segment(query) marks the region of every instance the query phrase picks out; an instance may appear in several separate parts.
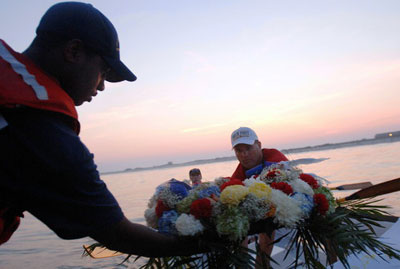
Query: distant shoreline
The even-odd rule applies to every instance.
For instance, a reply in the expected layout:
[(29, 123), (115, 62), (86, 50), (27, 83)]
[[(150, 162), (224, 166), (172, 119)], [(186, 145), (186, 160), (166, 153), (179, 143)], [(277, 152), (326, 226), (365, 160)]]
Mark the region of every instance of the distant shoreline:
[(345, 147), (360, 146), (377, 144), (384, 143), (389, 143), (396, 142), (400, 141), (400, 137), (386, 137), (384, 138), (380, 138), (364, 139), (352, 141), (336, 143), (328, 143), (320, 145), (303, 147), (301, 148), (288, 149), (280, 150), (284, 153), (297, 153), (311, 151), (315, 151), (333, 149), (341, 148)]
[[(384, 138), (380, 138), (364, 139), (345, 142), (335, 143), (328, 143), (320, 145), (289, 149), (282, 149), (281, 152), (285, 154), (296, 153), (325, 150), (341, 148), (348, 147), (370, 145), (382, 143), (400, 142), (400, 137), (386, 137)], [(188, 162), (180, 163), (175, 164), (171, 162), (167, 163), (167, 164), (149, 167), (145, 167), (129, 168), (120, 171), (102, 172), (102, 175), (122, 173), (132, 172), (136, 172), (149, 170), (162, 169), (175, 167), (190, 166), (212, 163), (229, 161), (236, 160), (236, 156), (230, 156), (228, 157), (219, 157), (211, 159), (196, 160)]]

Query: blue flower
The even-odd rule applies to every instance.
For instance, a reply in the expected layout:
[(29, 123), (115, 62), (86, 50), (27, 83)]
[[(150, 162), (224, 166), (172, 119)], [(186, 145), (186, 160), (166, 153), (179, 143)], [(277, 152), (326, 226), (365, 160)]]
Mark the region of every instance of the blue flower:
[(175, 223), (178, 217), (178, 213), (174, 210), (170, 210), (168, 211), (164, 211), (161, 217), (158, 221), (159, 232), (161, 233), (168, 234), (177, 234), (176, 228), (175, 227)]
[(300, 202), (300, 206), (304, 216), (309, 216), (313, 208), (314, 204), (313, 197), (309, 195), (304, 193), (294, 192), (290, 197)]
[(190, 186), (183, 182), (175, 180), (171, 180), (169, 183), (170, 190), (175, 194), (179, 196), (183, 199), (184, 198), (188, 195), (188, 191), (192, 188)]
[(200, 191), (199, 192), (198, 194), (200, 198), (204, 198), (211, 197), (212, 194), (214, 194), (219, 197), (220, 195), (220, 191), (219, 187), (215, 186), (210, 186), (212, 187), (209, 187)]
[(174, 178), (171, 179), (163, 183), (156, 187), (155, 195), (157, 195), (162, 191), (167, 188), (168, 188), (175, 194), (181, 197), (182, 199), (187, 196), (189, 191), (191, 188), (189, 185), (181, 181), (179, 181)]

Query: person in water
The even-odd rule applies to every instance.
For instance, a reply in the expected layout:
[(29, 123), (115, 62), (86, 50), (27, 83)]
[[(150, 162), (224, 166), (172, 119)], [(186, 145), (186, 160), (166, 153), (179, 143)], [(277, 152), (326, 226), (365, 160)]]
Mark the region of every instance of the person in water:
[[(233, 179), (244, 180), (254, 175), (259, 175), (264, 168), (274, 163), (288, 160), (285, 155), (276, 149), (262, 148), (262, 145), (258, 138), (257, 134), (251, 128), (245, 127), (240, 127), (232, 132), (231, 137), (231, 144), (239, 163), (231, 177)], [(267, 255), (268, 258), (272, 253), (274, 237), (274, 231), (270, 236), (265, 233), (259, 234), (259, 244), (261, 253), (257, 253), (257, 260), (259, 264), (263, 264), (264, 266), (269, 267), (269, 260), (266, 265), (262, 254), (263, 253)], [(243, 244), (247, 245), (247, 241)]]
[(135, 81), (136, 77), (120, 59), (120, 50), (117, 32), (111, 22), (97, 9), (90, 4), (75, 2), (62, 2), (51, 6), (41, 19), (36, 31), (36, 36), (28, 48), (22, 53), (17, 52), (0, 39), (0, 219), (0, 244), (6, 242), (18, 226), (23, 212), (27, 211), (46, 225), (62, 239), (74, 239), (90, 237), (110, 249), (126, 253), (150, 257), (186, 255), (204, 252), (205, 247), (200, 247), (195, 238), (187, 239), (159, 233), (143, 225), (129, 221), (124, 214), (117, 201), (100, 177), (93, 155), (81, 141), (79, 135), (80, 126), (76, 107), (88, 102), (101, 91), (105, 91), (105, 82)]
[(202, 183), (202, 175), (200, 169), (196, 168), (194, 168), (189, 171), (189, 175), (192, 187), (194, 187)]

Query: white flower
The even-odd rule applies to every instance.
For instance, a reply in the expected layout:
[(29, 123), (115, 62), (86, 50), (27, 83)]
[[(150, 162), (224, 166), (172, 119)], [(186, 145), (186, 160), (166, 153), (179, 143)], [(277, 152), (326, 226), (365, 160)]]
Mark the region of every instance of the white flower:
[(276, 206), (275, 219), (273, 220), (280, 224), (290, 228), (295, 228), (298, 221), (300, 221), (303, 214), (302, 213), (299, 202), (291, 198), (281, 191), (273, 189), (271, 191), (270, 197), (272, 204)]
[(262, 198), (258, 198), (254, 195), (250, 193), (246, 198), (241, 204), (241, 208), (242, 210), (249, 219), (249, 221), (258, 221), (265, 218), (266, 213), (267, 211), (268, 213), (271, 208), (271, 204), (269, 201)]
[(175, 208), (176, 205), (182, 198), (176, 194), (171, 191), (170, 188), (164, 188), (159, 192), (158, 197), (158, 199), (162, 200), (164, 204), (168, 206), (170, 208)]
[(256, 182), (263, 183), (265, 183), (259, 179), (259, 177), (256, 178), (252, 177), (250, 178), (249, 178), (243, 181), (244, 185), (247, 187), (251, 186), (252, 184)]
[[(280, 170), (276, 163), (266, 168), (260, 173), (260, 179), (265, 182), (269, 183), (274, 182), (286, 182), (290, 180), (290, 171), (288, 170)], [(275, 175), (271, 178), (272, 177), (267, 177), (268, 173), (272, 171), (275, 171)]]
[[(262, 180), (268, 182), (268, 183), (273, 182), (288, 182), (298, 177), (301, 172), (302, 174), (302, 170), (294, 166), (290, 166), (290, 162), (286, 161), (281, 161), (283, 162), (275, 163), (265, 168), (264, 169), (260, 174), (261, 181)], [(275, 171), (277, 172), (273, 178), (266, 178), (267, 174), (271, 171)]]
[(294, 167), (291, 166), (289, 161), (282, 161), (278, 163), (277, 162), (277, 167), (279, 167), (279, 169), (284, 170), (290, 170)]
[(312, 188), (311, 188), (309, 184), (302, 180), (298, 178), (294, 179), (295, 180), (290, 181), (290, 185), (291, 185), (294, 192), (304, 193), (311, 196), (315, 193), (314, 192)]
[(228, 182), (230, 179), (226, 177), (217, 177), (219, 178), (215, 178), (214, 182), (214, 186), (215, 185), (219, 187), (226, 182)]
[(153, 207), (145, 210), (145, 214), (144, 215), (148, 226), (156, 229), (158, 226), (158, 219), (155, 211), (155, 207)]
[(157, 203), (158, 199), (158, 195), (153, 195), (150, 199), (148, 203), (148, 208), (155, 207)]
[(195, 219), (194, 215), (189, 215), (184, 213), (180, 215), (176, 221), (175, 226), (177, 230), (180, 235), (187, 236), (191, 235), (192, 236), (202, 232), (204, 229), (204, 227), (199, 220)]

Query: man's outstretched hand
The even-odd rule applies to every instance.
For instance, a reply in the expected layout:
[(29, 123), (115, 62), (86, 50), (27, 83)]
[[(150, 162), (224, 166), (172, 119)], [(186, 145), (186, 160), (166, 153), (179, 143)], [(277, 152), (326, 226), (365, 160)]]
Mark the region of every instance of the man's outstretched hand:
[(266, 218), (268, 219), (261, 220), (250, 224), (250, 228), (248, 234), (249, 235), (257, 234), (262, 233), (266, 233), (270, 238), (274, 230), (278, 229), (278, 225), (273, 222), (273, 218)]

